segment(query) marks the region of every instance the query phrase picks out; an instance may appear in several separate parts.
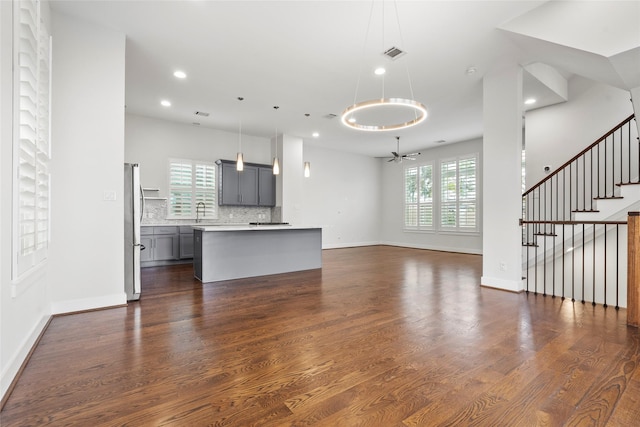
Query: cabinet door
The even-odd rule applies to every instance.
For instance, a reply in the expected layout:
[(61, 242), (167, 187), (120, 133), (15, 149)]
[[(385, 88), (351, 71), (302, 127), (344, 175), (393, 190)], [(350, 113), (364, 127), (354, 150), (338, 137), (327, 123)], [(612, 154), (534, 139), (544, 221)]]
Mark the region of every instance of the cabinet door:
[(220, 170), (219, 177), (220, 177), (219, 200), (219, 205), (236, 205), (240, 204), (239, 187), (239, 176), (235, 164), (225, 163), (221, 163), (219, 166)]
[(184, 259), (193, 258), (194, 254), (194, 238), (193, 233), (189, 234), (180, 234), (180, 259)]
[(275, 206), (276, 202), (276, 178), (273, 173), (272, 168), (260, 167), (259, 170), (259, 180), (258, 182), (259, 198), (258, 202), (259, 206)]
[(155, 243), (154, 254), (154, 260), (172, 260), (179, 259), (179, 246), (178, 235), (158, 235), (154, 236)]
[(239, 184), (240, 204), (251, 206), (258, 206), (258, 168), (253, 166), (245, 166), (243, 172), (238, 172), (239, 180)]
[(153, 259), (153, 236), (142, 235), (140, 239), (140, 243), (146, 248), (140, 252), (140, 262), (150, 261), (154, 260)]

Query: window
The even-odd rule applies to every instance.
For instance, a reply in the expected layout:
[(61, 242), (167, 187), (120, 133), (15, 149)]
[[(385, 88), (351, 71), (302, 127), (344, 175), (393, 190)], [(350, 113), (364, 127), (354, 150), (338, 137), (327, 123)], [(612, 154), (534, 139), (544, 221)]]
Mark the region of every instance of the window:
[(433, 168), (432, 164), (426, 164), (424, 165), (409, 167), (405, 168), (405, 228), (418, 229), (433, 229)]
[(16, 134), (14, 164), (16, 180), (14, 184), (14, 227), (16, 231), (14, 241), (14, 263), (13, 278), (17, 278), (46, 259), (49, 239), (50, 181), (49, 169), (50, 151), (49, 133), (50, 91), (50, 66), (51, 40), (47, 29), (41, 18), (39, 1), (15, 1), (15, 44), (14, 48), (16, 68), (14, 76), (15, 104), (16, 115), (14, 136)]
[(478, 232), (477, 203), (477, 153), (453, 159), (446, 159), (439, 162), (439, 168), (430, 163), (407, 166), (404, 170), (404, 229), (410, 231), (433, 230), (463, 232)]
[(477, 156), (468, 157), (442, 161), (440, 169), (440, 186), (441, 190), (440, 200), (440, 225), (442, 229), (461, 231), (477, 231), (477, 211), (476, 176)]
[(171, 159), (169, 163), (169, 191), (168, 218), (196, 219), (196, 211), (199, 204), (199, 218), (217, 219), (216, 184), (215, 174), (216, 170), (216, 164), (187, 160)]

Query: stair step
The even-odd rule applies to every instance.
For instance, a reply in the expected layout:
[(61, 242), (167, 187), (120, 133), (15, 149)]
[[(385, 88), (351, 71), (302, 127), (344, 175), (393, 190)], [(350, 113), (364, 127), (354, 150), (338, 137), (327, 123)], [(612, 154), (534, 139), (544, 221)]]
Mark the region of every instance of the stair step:
[(539, 247), (539, 245), (535, 243), (523, 243), (523, 245), (521, 246), (528, 247)]
[(620, 183), (614, 184), (619, 187), (629, 185), (640, 185), (640, 182), (629, 182), (625, 183)]
[(555, 237), (558, 235), (555, 233), (542, 233), (538, 232), (540, 233), (533, 233), (533, 235), (538, 236), (544, 236)]
[(618, 199), (622, 199), (625, 197), (621, 196), (606, 196), (602, 197), (594, 197), (593, 200), (609, 200)]
[(574, 210), (571, 212), (578, 213), (597, 213), (601, 211), (597, 210)]

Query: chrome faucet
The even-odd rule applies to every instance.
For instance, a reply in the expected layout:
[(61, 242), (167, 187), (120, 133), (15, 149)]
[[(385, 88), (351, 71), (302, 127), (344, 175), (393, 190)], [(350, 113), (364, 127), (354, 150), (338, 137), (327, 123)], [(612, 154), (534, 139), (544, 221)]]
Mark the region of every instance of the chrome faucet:
[(199, 218), (199, 214), (200, 206), (202, 206), (203, 210), (203, 217), (205, 216), (206, 206), (207, 205), (203, 202), (198, 202), (196, 206), (196, 223), (198, 223), (202, 220)]

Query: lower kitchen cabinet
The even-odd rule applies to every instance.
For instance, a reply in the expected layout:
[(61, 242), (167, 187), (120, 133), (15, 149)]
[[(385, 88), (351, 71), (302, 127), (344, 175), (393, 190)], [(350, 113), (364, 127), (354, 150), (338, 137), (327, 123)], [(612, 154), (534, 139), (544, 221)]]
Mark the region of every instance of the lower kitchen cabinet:
[(141, 253), (141, 267), (165, 265), (171, 264), (181, 260), (188, 260), (193, 258), (193, 234), (191, 227), (177, 226), (143, 226), (141, 229), (141, 243), (145, 248)]

